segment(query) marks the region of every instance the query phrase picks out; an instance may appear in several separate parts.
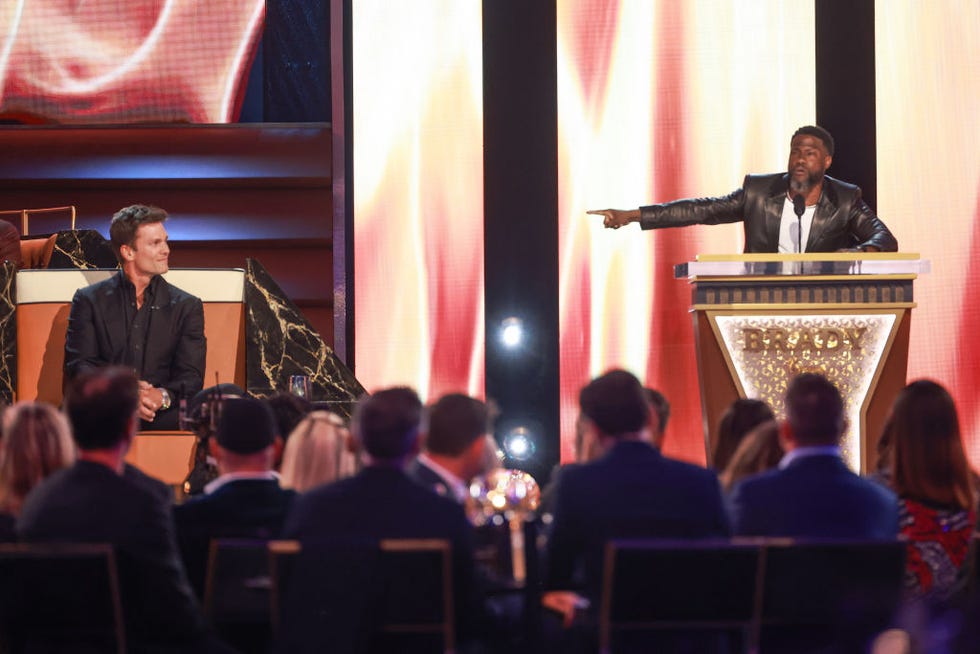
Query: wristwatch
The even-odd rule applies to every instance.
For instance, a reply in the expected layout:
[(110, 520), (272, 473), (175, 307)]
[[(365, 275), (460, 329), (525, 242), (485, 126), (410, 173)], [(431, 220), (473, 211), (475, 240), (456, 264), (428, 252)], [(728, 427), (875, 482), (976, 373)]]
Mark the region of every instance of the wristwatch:
[(161, 388), (162, 403), (159, 410), (166, 410), (170, 408), (172, 402), (171, 397), (167, 389)]

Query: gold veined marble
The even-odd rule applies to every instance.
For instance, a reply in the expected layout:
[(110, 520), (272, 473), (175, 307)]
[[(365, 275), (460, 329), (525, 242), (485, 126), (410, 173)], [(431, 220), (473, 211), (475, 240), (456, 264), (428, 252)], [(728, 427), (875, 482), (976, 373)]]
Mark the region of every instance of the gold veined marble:
[(313, 401), (329, 403), (332, 411), (349, 418), (354, 402), (365, 391), (348, 368), (340, 361), (300, 311), (287, 297), (261, 264), (253, 259), (247, 259), (245, 281), (246, 325), (246, 372), (248, 391), (256, 396), (267, 396), (277, 391), (286, 390), (289, 377), (293, 375), (306, 375), (310, 377)]
[(896, 328), (898, 315), (894, 310), (878, 313), (848, 313), (821, 315), (768, 314), (764, 315), (725, 315), (720, 312), (708, 312), (712, 326), (743, 396), (765, 400), (779, 416), (784, 416), (784, 397), (789, 381), (800, 373), (811, 372), (822, 374), (835, 384), (843, 397), (849, 426), (842, 440), (843, 455), (854, 470), (860, 469), (861, 456), (860, 445), (861, 416)]
[(58, 231), (50, 261), (48, 265), (48, 269), (85, 269), (114, 268), (119, 264), (109, 244), (97, 230)]
[(14, 402), (14, 393), (16, 378), (16, 327), (15, 294), (16, 267), (11, 261), (4, 261), (0, 267), (0, 400), (7, 404)]

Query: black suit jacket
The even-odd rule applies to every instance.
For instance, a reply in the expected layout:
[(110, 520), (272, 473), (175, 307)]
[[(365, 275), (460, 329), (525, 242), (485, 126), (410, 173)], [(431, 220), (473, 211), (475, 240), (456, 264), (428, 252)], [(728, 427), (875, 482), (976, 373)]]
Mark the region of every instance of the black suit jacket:
[(277, 480), (241, 479), (225, 483), (211, 494), (197, 496), (175, 507), (174, 511), (179, 547), (191, 582), (199, 596), (203, 595), (210, 543), (213, 538), (235, 538), (274, 539), (280, 537), (285, 518), (297, 494), (292, 489), (282, 489)]
[(300, 540), (304, 545), (342, 541), (374, 541), (385, 538), (446, 539), (452, 544), (454, 593), (458, 631), (464, 638), (474, 632), (480, 619), (479, 600), (474, 580), (473, 531), (460, 505), (447, 498), (441, 497), (409, 478), (403, 470), (371, 466), (364, 469), (355, 476), (313, 489), (297, 498), (287, 519), (284, 531), (285, 538)]
[[(745, 234), (744, 251), (748, 253), (774, 253), (778, 251), (779, 230), (788, 184), (788, 174), (747, 175), (741, 188), (724, 197), (687, 199), (661, 204), (641, 207), (641, 228), (646, 229), (686, 226), (696, 224), (717, 224), (743, 221)], [(804, 252), (831, 252), (842, 249), (875, 247), (884, 252), (898, 251), (897, 240), (863, 200), (859, 187), (825, 176), (822, 193), (817, 205)]]
[[(581, 586), (596, 607), (601, 585), (603, 547), (612, 538), (695, 538), (726, 537), (730, 530), (717, 477), (713, 471), (664, 457), (650, 444), (636, 440), (616, 443), (607, 454), (593, 462), (564, 468), (557, 489), (552, 531), (549, 539), (546, 587), (552, 589), (573, 589)], [(584, 575), (580, 582), (576, 577), (576, 569), (581, 569)]]
[[(142, 365), (138, 373), (141, 378), (156, 387), (166, 388), (173, 399), (172, 408), (158, 413), (153, 423), (144, 423), (142, 429), (177, 429), (178, 397), (191, 397), (202, 389), (206, 354), (203, 307), (200, 299), (185, 292), (158, 276), (152, 280), (153, 298)], [(124, 364), (127, 359), (127, 343), (126, 304), (129, 300), (125, 285), (129, 283), (123, 272), (119, 272), (111, 278), (76, 291), (71, 306), (66, 337), (64, 372), (66, 381), (88, 369), (114, 364)]]
[(895, 539), (898, 534), (898, 504), (896, 496), (889, 490), (852, 472), (838, 455), (817, 455), (796, 459), (786, 467), (744, 479), (732, 489), (730, 500), (734, 529), (738, 535), (813, 538)]
[(450, 488), (446, 482), (436, 471), (417, 459), (415, 459), (407, 466), (406, 471), (409, 477), (425, 487), (433, 491), (438, 495), (452, 499), (454, 498)]
[(137, 650), (146, 646), (170, 647), (175, 651), (187, 651), (202, 643), (205, 636), (203, 619), (178, 556), (170, 507), (150, 488), (118, 474), (104, 465), (79, 460), (72, 467), (56, 472), (40, 483), (28, 496), (16, 525), (18, 537), (27, 542), (88, 542), (113, 544), (119, 563), (121, 593), (128, 640)]

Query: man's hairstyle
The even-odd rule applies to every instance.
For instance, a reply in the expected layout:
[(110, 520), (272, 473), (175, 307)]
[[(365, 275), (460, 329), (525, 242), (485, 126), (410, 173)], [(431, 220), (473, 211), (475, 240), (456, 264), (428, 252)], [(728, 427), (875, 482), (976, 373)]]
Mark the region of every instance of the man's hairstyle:
[(645, 387), (643, 390), (648, 403), (652, 410), (656, 412), (658, 425), (658, 433), (663, 434), (667, 426), (670, 417), (671, 409), (670, 403), (664, 395), (659, 391), (653, 388)]
[(835, 143), (831, 134), (825, 129), (819, 126), (812, 125), (808, 125), (799, 128), (794, 133), (790, 141), (800, 135), (806, 135), (813, 136), (821, 140), (830, 156), (834, 156), (835, 147)]
[(427, 427), (425, 446), (428, 451), (439, 455), (454, 457), (462, 455), (473, 442), (483, 437), (489, 431), (489, 413), (486, 405), (481, 401), (462, 394), (449, 394), (442, 397), (428, 408), (426, 413)]
[(113, 448), (127, 437), (131, 422), (137, 411), (139, 402), (138, 379), (131, 369), (119, 366), (112, 366), (83, 372), (74, 378), (68, 387), (64, 404), (66, 413), (72, 426), (75, 441), (80, 450), (93, 450)]
[(111, 221), (109, 230), (110, 236), (110, 244), (118, 260), (122, 263), (121, 250), (122, 245), (133, 246), (138, 229), (141, 225), (163, 222), (167, 220), (168, 216), (167, 212), (158, 207), (142, 205), (132, 205), (122, 209), (115, 213)]
[(392, 387), (364, 397), (358, 402), (353, 419), (354, 431), (361, 444), (370, 456), (378, 460), (395, 460), (410, 453), (417, 440), (423, 405), (415, 391), (407, 387)]
[(579, 401), (582, 414), (594, 423), (603, 434), (616, 437), (640, 431), (646, 426), (650, 411), (650, 407), (641, 384), (635, 376), (624, 370), (612, 370), (588, 383), (580, 392)]
[(837, 445), (844, 428), (844, 407), (842, 398), (838, 390), (831, 382), (821, 375), (813, 373), (804, 373), (792, 380), (789, 385), (785, 400), (788, 423), (792, 430), (796, 443), (801, 446)]

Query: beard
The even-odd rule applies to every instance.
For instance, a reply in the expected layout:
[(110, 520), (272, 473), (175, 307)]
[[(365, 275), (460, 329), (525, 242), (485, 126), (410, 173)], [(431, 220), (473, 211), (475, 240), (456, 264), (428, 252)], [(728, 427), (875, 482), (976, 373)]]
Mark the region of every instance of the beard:
[(810, 173), (803, 179), (798, 179), (793, 176), (793, 171), (789, 170), (789, 185), (791, 190), (796, 194), (805, 195), (822, 180), (823, 173)]

